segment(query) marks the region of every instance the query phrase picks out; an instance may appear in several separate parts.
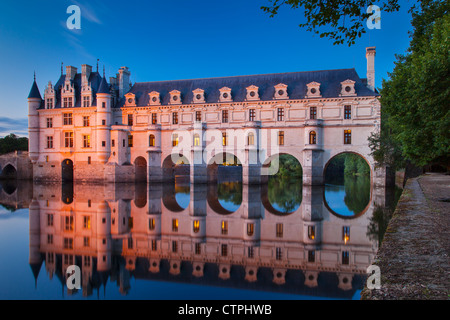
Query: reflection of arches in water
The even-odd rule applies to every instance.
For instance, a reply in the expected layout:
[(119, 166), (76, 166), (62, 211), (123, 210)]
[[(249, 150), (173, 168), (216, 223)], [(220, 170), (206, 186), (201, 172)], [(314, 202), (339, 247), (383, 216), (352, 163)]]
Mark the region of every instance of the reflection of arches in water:
[(1, 183), (1, 187), (6, 194), (11, 195), (17, 190), (17, 180), (6, 180)]
[[(299, 186), (300, 190), (299, 199), (295, 200), (294, 201), (293, 205), (288, 205), (284, 212), (274, 207), (269, 198), (269, 183), (266, 183), (261, 185), (261, 201), (265, 209), (269, 212), (276, 215), (284, 216), (289, 215), (293, 213), (300, 207), (302, 200), (302, 185), (300, 182)], [(286, 190), (284, 189), (280, 192), (285, 192)]]
[(134, 202), (137, 208), (143, 208), (146, 206), (147, 202), (147, 184), (145, 183), (136, 183), (135, 186), (135, 193)]
[(135, 168), (135, 181), (138, 182), (147, 182), (147, 162), (145, 158), (140, 156), (136, 158), (134, 162)]
[(342, 152), (335, 155), (325, 164), (323, 173), (326, 186), (324, 189), (323, 197), (324, 203), (327, 208), (333, 215), (346, 219), (359, 217), (365, 213), (370, 206), (372, 195), (372, 169), (367, 160), (361, 155), (355, 152)]
[(61, 177), (63, 181), (73, 181), (73, 174), (74, 168), (73, 161), (69, 159), (64, 159), (61, 164), (61, 168), (62, 172)]
[[(180, 212), (186, 209), (188, 206), (190, 198), (190, 194), (189, 192), (190, 188), (189, 184), (185, 184), (165, 183), (163, 186), (163, 193), (162, 200), (165, 207), (169, 210), (173, 212)], [(177, 198), (177, 194), (182, 195), (184, 201), (180, 201)]]
[(73, 182), (66, 182), (62, 184), (62, 190), (61, 188), (62, 194), (63, 195), (61, 195), (63, 203), (67, 204), (71, 204), (73, 202), (74, 190), (73, 186)]
[[(228, 182), (208, 184), (207, 191), (207, 201), (212, 210), (219, 214), (225, 215), (230, 214), (236, 212), (242, 203), (242, 182), (238, 181)], [(229, 206), (226, 202), (230, 202)], [(230, 188), (234, 189), (236, 190), (230, 190)], [(236, 203), (239, 202), (239, 205)]]
[(1, 178), (4, 179), (9, 179), (13, 180), (17, 179), (17, 171), (15, 167), (11, 164), (7, 164), (3, 169), (1, 172)]
[(190, 166), (189, 161), (185, 155), (179, 154), (171, 154), (165, 158), (162, 164), (163, 174), (164, 177), (167, 178), (171, 177), (173, 181), (177, 176), (189, 176), (190, 172)]

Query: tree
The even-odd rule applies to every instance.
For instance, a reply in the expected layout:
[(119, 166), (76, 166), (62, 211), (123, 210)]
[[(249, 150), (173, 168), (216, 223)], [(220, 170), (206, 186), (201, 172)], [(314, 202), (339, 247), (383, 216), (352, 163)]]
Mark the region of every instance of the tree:
[(28, 138), (24, 137), (19, 137), (14, 134), (8, 134), (10, 135), (3, 137), (5, 138), (0, 138), (0, 154), (4, 154), (15, 151), (27, 151), (28, 149)]
[[(289, 7), (293, 9), (303, 9), (306, 22), (299, 24), (299, 26), (320, 35), (320, 37), (327, 37), (334, 40), (334, 44), (343, 44), (345, 40), (349, 46), (355, 43), (356, 39), (361, 37), (366, 31), (365, 25), (367, 20), (372, 14), (372, 12), (367, 13), (367, 9), (373, 1), (365, 0), (267, 0), (272, 4), (269, 6), (262, 6), (261, 9), (272, 17), (278, 14), (280, 7)], [(394, 12), (400, 9), (399, 0), (383, 0), (377, 2), (381, 10), (385, 12)], [(327, 31), (318, 31), (324, 27)]]
[(417, 166), (422, 166), (433, 161), (439, 161), (445, 163), (448, 168), (450, 150), (450, 27), (449, 4), (445, 1), (422, 0), (421, 9), (413, 13), (411, 41), (407, 55), (398, 55), (393, 72), (389, 74), (390, 80), (383, 80), (383, 87), (381, 91), (381, 98), (382, 112), (386, 113), (387, 125), (393, 143), (401, 146), (402, 156)]

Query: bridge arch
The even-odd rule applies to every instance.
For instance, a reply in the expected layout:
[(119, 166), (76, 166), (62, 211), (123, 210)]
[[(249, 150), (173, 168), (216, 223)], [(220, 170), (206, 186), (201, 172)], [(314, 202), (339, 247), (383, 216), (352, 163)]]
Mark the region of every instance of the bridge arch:
[(163, 177), (167, 180), (174, 181), (177, 176), (189, 176), (190, 172), (190, 163), (189, 158), (184, 155), (180, 153), (181, 154), (172, 153), (165, 157), (161, 164)]
[(70, 159), (64, 159), (61, 164), (61, 177), (62, 181), (73, 181), (74, 177), (74, 164), (72, 160)]
[(12, 164), (11, 163), (7, 163), (1, 171), (1, 173), (0, 177), (3, 179), (9, 179), (13, 180), (17, 179), (17, 171), (16, 167)]
[(135, 181), (138, 182), (147, 182), (147, 161), (144, 157), (140, 156), (136, 157), (136, 158), (134, 162), (135, 170)]
[(217, 182), (226, 181), (235, 181), (237, 180), (242, 181), (242, 162), (236, 155), (231, 152), (227, 151), (223, 151), (216, 154), (209, 159), (207, 163), (207, 169), (208, 181), (212, 182), (217, 181)]

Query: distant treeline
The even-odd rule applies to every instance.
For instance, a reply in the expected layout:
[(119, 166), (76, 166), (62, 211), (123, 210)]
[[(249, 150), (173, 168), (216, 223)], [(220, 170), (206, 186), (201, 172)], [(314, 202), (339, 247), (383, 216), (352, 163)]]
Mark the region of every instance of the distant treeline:
[(326, 170), (325, 177), (327, 184), (332, 182), (329, 180), (341, 179), (345, 176), (370, 176), (370, 169), (368, 164), (362, 157), (352, 153), (343, 153), (333, 158), (328, 165)]
[(19, 137), (14, 134), (10, 134), (1, 139), (0, 137), (0, 154), (4, 154), (16, 151), (28, 151), (28, 138), (24, 137)]

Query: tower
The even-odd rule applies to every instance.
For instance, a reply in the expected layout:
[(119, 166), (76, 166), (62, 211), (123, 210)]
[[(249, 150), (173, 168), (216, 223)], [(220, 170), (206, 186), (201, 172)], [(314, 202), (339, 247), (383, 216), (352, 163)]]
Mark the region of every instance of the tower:
[(96, 131), (97, 129), (96, 145), (97, 155), (100, 162), (106, 163), (109, 158), (111, 150), (111, 133), (110, 129), (111, 121), (111, 95), (109, 85), (107, 84), (105, 76), (103, 76), (96, 96), (97, 98)]
[(37, 109), (41, 107), (42, 102), (42, 98), (37, 85), (35, 75), (34, 80), (28, 98), (28, 122), (29, 144), (29, 156), (32, 163), (36, 163), (39, 157), (39, 115)]

